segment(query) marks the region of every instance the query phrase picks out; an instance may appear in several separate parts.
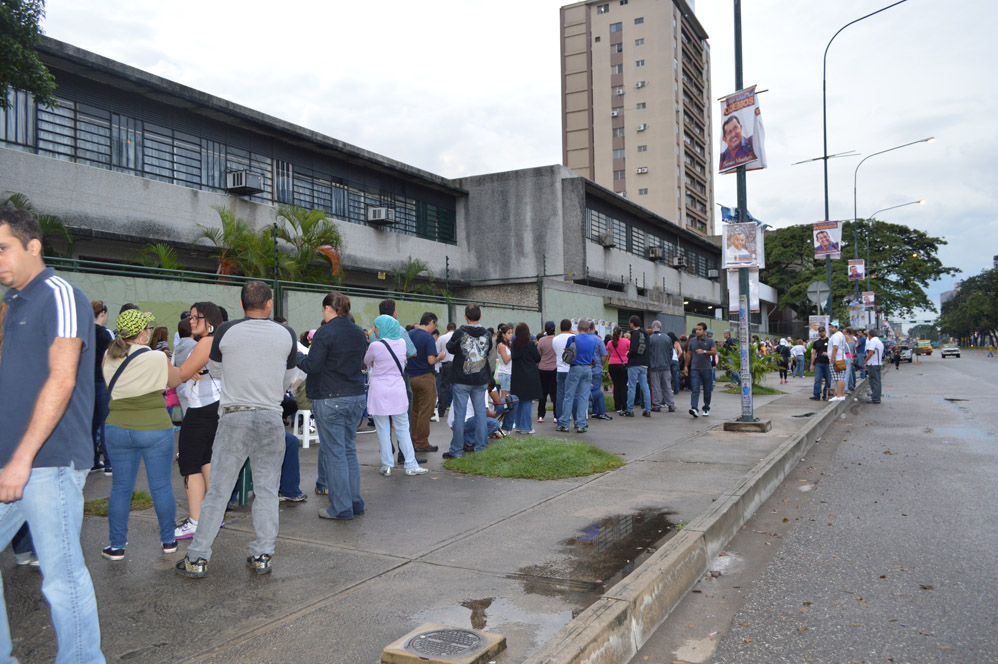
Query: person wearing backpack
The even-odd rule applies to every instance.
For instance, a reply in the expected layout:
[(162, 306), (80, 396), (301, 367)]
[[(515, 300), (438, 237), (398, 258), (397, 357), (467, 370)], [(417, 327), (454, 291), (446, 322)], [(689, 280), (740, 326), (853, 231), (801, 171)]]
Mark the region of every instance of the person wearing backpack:
[(649, 336), (642, 326), (640, 317), (634, 315), (629, 318), (630, 335), (630, 346), (627, 354), (628, 360), (627, 374), (628, 378), (627, 409), (622, 415), (626, 417), (634, 417), (634, 407), (637, 387), (640, 385), (643, 397), (643, 417), (651, 417), (652, 402), (648, 380), (648, 371), (649, 359), (648, 354), (649, 342)]
[(574, 411), (575, 433), (585, 433), (587, 429), (586, 419), (588, 408), (588, 403), (592, 380), (592, 367), (597, 338), (589, 333), (589, 321), (584, 319), (578, 322), (578, 334), (569, 338), (562, 354), (562, 360), (569, 368), (561, 404), (561, 411), (556, 430), (560, 432), (568, 432), (570, 420)]

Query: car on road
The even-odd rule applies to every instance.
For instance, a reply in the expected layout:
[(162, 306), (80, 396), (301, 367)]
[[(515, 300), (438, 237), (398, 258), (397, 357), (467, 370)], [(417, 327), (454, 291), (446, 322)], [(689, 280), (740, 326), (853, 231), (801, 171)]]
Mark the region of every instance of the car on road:
[(960, 349), (958, 345), (954, 344), (947, 344), (942, 347), (941, 353), (941, 357), (945, 358), (949, 356), (953, 356), (957, 358), (961, 357)]
[(933, 351), (932, 344), (928, 341), (919, 341), (916, 348), (916, 354), (923, 355), (931, 355)]
[(904, 344), (899, 345), (901, 356), (901, 360), (910, 363), (913, 361), (913, 355), (911, 346)]

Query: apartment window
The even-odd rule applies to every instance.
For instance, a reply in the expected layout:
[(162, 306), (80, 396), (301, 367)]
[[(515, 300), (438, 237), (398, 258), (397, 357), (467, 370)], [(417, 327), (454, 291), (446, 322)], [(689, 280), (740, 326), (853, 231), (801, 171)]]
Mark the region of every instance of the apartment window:
[(628, 4), (628, 0), (620, 0), (620, 5), (623, 6)]
[(613, 152), (613, 159), (624, 159), (625, 157), (625, 149), (614, 149)]
[(637, 151), (640, 152), (646, 152), (647, 150), (647, 145), (640, 145), (637, 147)]
[(622, 31), (622, 24), (621, 22), (617, 22), (610, 25), (610, 34), (620, 32)]
[(605, 14), (609, 12), (609, 4), (603, 4), (597, 6), (597, 14)]
[(611, 53), (621, 53), (622, 51), (622, 43), (620, 44), (612, 44), (611, 47)]
[(637, 109), (639, 110), (647, 108), (646, 107), (646, 103), (644, 102), (639, 102), (641, 103), (637, 103), (636, 108)]
[(622, 127), (618, 128), (612, 128), (612, 136), (615, 138), (619, 137), (623, 138), (625, 135), (625, 129)]
[(611, 112), (612, 110), (612, 115), (618, 115), (622, 114), (624, 110), (622, 106), (618, 106), (616, 107), (612, 107)]
[(642, 188), (638, 190), (639, 195), (647, 195), (648, 193), (648, 189), (646, 188)]
[(641, 24), (644, 22), (644, 18), (643, 17), (639, 17), (634, 19), (634, 24), (636, 25)]
[(598, 43), (601, 39), (600, 36), (596, 36), (594, 40), (594, 41)]
[(613, 173), (613, 178), (615, 181), (620, 180), (625, 180), (626, 176), (626, 170), (614, 170)]
[(643, 67), (645, 64), (645, 60), (643, 59), (639, 60), (635, 60), (637, 61), (635, 63), (636, 67)]
[(644, 38), (638, 38), (640, 39), (635, 39), (635, 46), (639, 46), (644, 44)]
[[(36, 106), (32, 96), (27, 92), (10, 89), (7, 98), (9, 106), (6, 110), (0, 108), (0, 141), (15, 145), (33, 146), (36, 141)], [(44, 109), (50, 112), (54, 109)]]
[(622, 63), (617, 65), (611, 65), (611, 73), (614, 74), (622, 74), (623, 72), (623, 67)]
[(614, 88), (614, 93), (619, 96), (624, 94), (624, 90), (623, 86), (618, 86)]
[(142, 160), (142, 139), (143, 133), (142, 122), (129, 117), (114, 113), (112, 117), (111, 131), (112, 137), (112, 167), (123, 170), (141, 170)]

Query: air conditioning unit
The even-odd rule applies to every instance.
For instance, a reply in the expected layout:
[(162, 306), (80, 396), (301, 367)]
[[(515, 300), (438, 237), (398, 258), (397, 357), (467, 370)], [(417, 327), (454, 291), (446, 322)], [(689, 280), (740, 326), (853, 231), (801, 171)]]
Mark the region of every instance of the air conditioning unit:
[(624, 91), (623, 89), (620, 89), (616, 90), (616, 95), (618, 96), (622, 96), (624, 95)]
[(648, 168), (646, 167), (640, 167), (636, 168), (636, 173), (639, 174), (644, 174), (648, 173)]
[(599, 244), (605, 248), (611, 248), (615, 246), (615, 242), (612, 234), (608, 232), (599, 234)]
[(395, 210), (387, 207), (369, 207), (367, 210), (367, 220), (369, 224), (379, 226), (391, 224), (395, 222)]
[(679, 269), (686, 268), (688, 265), (686, 257), (682, 256), (676, 256), (671, 259), (670, 263), (671, 267)]
[(619, 112), (615, 110), (613, 111), (611, 111), (611, 117), (617, 117), (619, 116)]
[(647, 128), (647, 124), (638, 124), (636, 128), (638, 132), (645, 131)]
[(263, 175), (244, 170), (242, 171), (231, 171), (226, 173), (226, 190), (230, 193), (241, 195), (251, 195), (261, 193), (264, 191)]
[(635, 83), (635, 87), (637, 88), (641, 88), (645, 87), (646, 83), (645, 81), (639, 81)]
[(708, 270), (708, 278), (711, 279), (717, 279), (719, 276), (719, 271), (715, 269), (710, 269), (712, 270)]
[(663, 259), (664, 255), (664, 251), (663, 247), (657, 246), (648, 247), (647, 251), (649, 260), (659, 260)]

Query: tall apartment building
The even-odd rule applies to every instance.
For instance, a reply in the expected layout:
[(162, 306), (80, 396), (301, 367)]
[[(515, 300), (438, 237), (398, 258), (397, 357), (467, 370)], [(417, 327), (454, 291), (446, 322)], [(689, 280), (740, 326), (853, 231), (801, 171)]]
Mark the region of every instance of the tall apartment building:
[(711, 143), (710, 57), (706, 34), (686, 0), (588, 0), (561, 7), (563, 164), (583, 176), (692, 231), (705, 235), (713, 235), (713, 174)]

